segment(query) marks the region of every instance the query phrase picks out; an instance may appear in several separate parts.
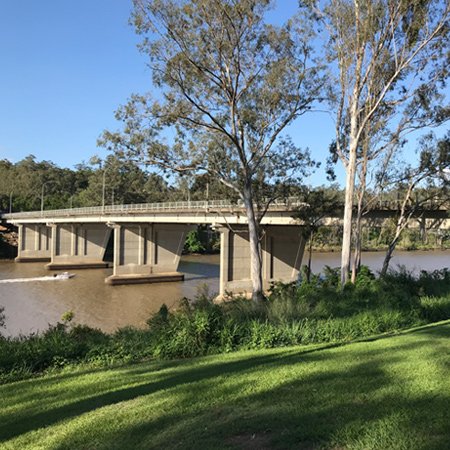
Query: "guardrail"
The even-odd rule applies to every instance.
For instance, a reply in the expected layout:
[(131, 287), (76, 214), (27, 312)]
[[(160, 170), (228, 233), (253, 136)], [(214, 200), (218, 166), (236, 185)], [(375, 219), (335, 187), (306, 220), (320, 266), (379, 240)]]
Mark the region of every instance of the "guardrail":
[[(227, 200), (214, 200), (212, 201), (194, 201), (158, 203), (133, 204), (121, 205), (113, 205), (53, 210), (35, 211), (1, 214), (1, 218), (6, 220), (36, 217), (50, 218), (51, 217), (65, 217), (85, 215), (109, 215), (115, 213), (137, 213), (154, 212), (173, 211), (178, 210), (182, 211), (189, 210), (202, 210), (234, 208), (244, 209), (243, 201), (231, 202)], [(288, 198), (281, 200), (275, 200), (270, 204), (269, 209), (284, 207), (289, 208), (305, 204), (297, 198)]]

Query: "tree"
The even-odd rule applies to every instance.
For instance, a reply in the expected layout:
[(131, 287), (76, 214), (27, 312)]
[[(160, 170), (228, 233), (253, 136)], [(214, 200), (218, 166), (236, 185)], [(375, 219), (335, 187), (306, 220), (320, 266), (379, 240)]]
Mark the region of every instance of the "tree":
[(354, 249), (351, 278), (351, 282), (354, 283), (362, 265), (362, 221), (363, 217), (377, 201), (389, 182), (388, 177), (388, 173), (396, 147), (394, 142), (380, 149), (376, 144), (372, 147), (372, 142), (379, 142), (375, 133), (371, 133), (369, 124), (369, 132), (365, 134), (367, 138), (362, 141), (357, 171), (356, 196), (356, 211), (354, 225)]
[[(407, 226), (412, 218), (419, 217), (424, 214), (427, 205), (432, 201), (432, 207), (438, 208), (444, 204), (448, 204), (447, 199), (442, 195), (445, 190), (440, 189), (440, 196), (436, 197), (436, 191), (430, 187), (437, 185), (443, 187), (448, 184), (448, 171), (450, 167), (450, 133), (440, 140), (436, 140), (435, 136), (431, 133), (424, 136), (420, 141), (419, 163), (415, 167), (410, 164), (403, 164), (402, 168), (396, 176), (397, 180), (398, 192), (403, 192), (402, 198), (399, 198), (399, 206), (394, 235), (388, 246), (381, 271), (381, 275), (386, 275), (391, 258), (402, 232)], [(428, 190), (422, 190), (422, 195), (413, 198), (413, 193), (423, 182), (427, 182)]]
[(373, 142), (380, 150), (403, 140), (406, 134), (419, 128), (441, 123), (446, 117), (446, 109), (440, 108), (442, 99), (438, 91), (448, 74), (447, 66), (449, 29), (448, 18), (450, 8), (449, 1), (431, 0), (308, 0), (307, 11), (312, 14), (321, 28), (328, 34), (329, 42), (326, 51), (330, 67), (330, 107), (335, 121), (336, 143), (336, 152), (346, 171), (346, 189), (342, 256), (341, 263), (341, 289), (349, 279), (353, 201), (356, 173), (363, 140), (372, 138), (371, 129), (376, 133), (384, 129), (383, 138)]
[[(280, 139), (283, 131), (295, 118), (309, 110), (319, 91), (320, 79), (311, 57), (309, 30), (290, 23), (282, 28), (264, 24), (264, 17), (273, 6), (273, 0), (135, 0), (132, 17), (137, 33), (145, 37), (139, 49), (149, 57), (154, 85), (162, 91), (160, 100), (153, 100), (150, 95), (133, 95), (128, 104), (118, 110), (116, 116), (125, 125), (121, 132), (105, 132), (99, 144), (108, 147), (122, 157), (132, 158), (176, 172), (197, 175), (207, 174), (235, 191), (246, 207), (252, 267), (252, 296), (256, 302), (262, 298), (262, 267), (259, 222), (266, 208), (260, 206), (261, 215), (256, 212), (255, 191), (257, 183), (287, 179), (291, 172), (301, 164), (304, 154), (287, 138)], [(170, 143), (163, 139), (171, 134), (176, 136)]]
[(324, 218), (337, 213), (341, 210), (342, 206), (341, 194), (338, 190), (331, 188), (318, 187), (312, 190), (308, 188), (304, 188), (303, 193), (300, 197), (304, 201), (304, 205), (292, 216), (302, 222), (304, 239), (309, 241), (309, 256), (307, 270), (307, 280), (310, 281), (312, 256), (314, 237), (318, 230)]

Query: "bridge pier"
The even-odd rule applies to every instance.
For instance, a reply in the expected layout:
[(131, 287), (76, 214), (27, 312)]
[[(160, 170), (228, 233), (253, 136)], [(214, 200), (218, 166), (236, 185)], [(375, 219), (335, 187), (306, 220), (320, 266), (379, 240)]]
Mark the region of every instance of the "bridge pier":
[[(280, 281), (286, 282), (295, 281), (298, 277), (304, 252), (305, 242), (300, 233), (301, 229), (299, 226), (266, 226), (262, 240), (262, 267), (263, 289), (268, 290), (271, 282)], [(237, 292), (252, 293), (250, 249), (247, 226), (233, 226), (233, 231), (227, 228), (220, 228), (221, 236), (220, 279), (220, 297), (229, 292)]]
[(112, 231), (103, 224), (88, 223), (90, 224), (51, 224), (52, 229), (51, 262), (45, 266), (49, 270), (83, 269), (94, 268), (104, 268), (108, 267), (108, 263), (103, 261), (107, 245), (111, 232)]
[(52, 235), (51, 228), (44, 224), (40, 223), (34, 224), (19, 224), (18, 227), (19, 242), (18, 249), (18, 255), (15, 259), (16, 262), (47, 262), (51, 260), (51, 255)]
[(112, 285), (125, 284), (131, 284), (152, 283), (172, 281), (183, 281), (185, 276), (177, 271), (180, 258), (188, 232), (196, 228), (196, 226), (187, 224), (115, 223), (110, 225), (114, 230), (114, 268), (113, 275), (107, 278), (105, 282)]

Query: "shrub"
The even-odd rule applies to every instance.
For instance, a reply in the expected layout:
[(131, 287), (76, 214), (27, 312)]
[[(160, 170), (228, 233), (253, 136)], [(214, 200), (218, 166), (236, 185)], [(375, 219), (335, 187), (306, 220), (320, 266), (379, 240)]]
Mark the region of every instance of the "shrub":
[(200, 234), (199, 230), (190, 230), (192, 231), (188, 232), (184, 246), (184, 251), (187, 253), (203, 253), (207, 250), (206, 249), (201, 240)]
[(123, 328), (110, 335), (84, 325), (72, 324), (73, 312), (64, 314), (65, 321), (49, 327), (43, 334), (0, 339), (0, 383), (14, 381), (77, 364), (103, 366), (152, 358), (184, 358), (248, 348), (256, 349), (291, 345), (321, 343), (340, 343), (374, 335), (392, 332), (450, 318), (450, 273), (447, 269), (433, 272), (422, 272), (418, 278), (404, 270), (376, 279), (366, 267), (362, 269), (354, 285), (347, 286), (340, 293), (338, 270), (327, 268), (323, 277), (312, 275), (310, 282), (273, 284), (265, 301), (256, 305), (246, 298), (239, 298), (217, 305), (205, 285), (200, 286), (193, 300), (182, 299), (178, 310), (170, 311), (165, 304), (147, 321), (148, 329)]

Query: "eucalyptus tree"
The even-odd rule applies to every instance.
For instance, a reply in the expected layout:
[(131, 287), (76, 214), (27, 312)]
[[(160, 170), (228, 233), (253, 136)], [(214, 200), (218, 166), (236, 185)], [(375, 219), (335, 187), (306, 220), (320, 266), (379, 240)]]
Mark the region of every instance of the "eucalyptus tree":
[(346, 188), (343, 241), (341, 265), (341, 287), (345, 285), (349, 277), (353, 202), (356, 172), (359, 161), (358, 155), (365, 135), (369, 132), (369, 125), (376, 130), (385, 129), (384, 137), (374, 144), (382, 148), (402, 141), (407, 133), (420, 128), (441, 123), (446, 117), (446, 110), (442, 108), (441, 84), (447, 76), (450, 1), (446, 0), (306, 0), (301, 3), (306, 6), (306, 12), (312, 16), (327, 38), (326, 54), (330, 67), (329, 107), (335, 122), (336, 152), (346, 171)]
[[(394, 234), (388, 246), (380, 275), (386, 274), (393, 254), (402, 232), (408, 225), (413, 218), (417, 218), (424, 214), (428, 207), (437, 208), (443, 205), (448, 205), (446, 194), (449, 182), (448, 175), (450, 168), (450, 131), (446, 136), (438, 140), (431, 132), (420, 139), (419, 148), (419, 160), (416, 165), (403, 163), (397, 173), (390, 176), (393, 186), (395, 181), (398, 193), (403, 192), (398, 197), (398, 208)], [(428, 189), (422, 189), (422, 195), (413, 197), (414, 193), (424, 182)]]
[(124, 124), (120, 132), (105, 132), (99, 142), (115, 151), (120, 155), (176, 172), (197, 175), (207, 174), (234, 191), (243, 202), (246, 209), (252, 266), (252, 296), (255, 301), (262, 299), (261, 254), (259, 221), (266, 208), (262, 206), (260, 215), (255, 210), (255, 183), (257, 179), (286, 179), (293, 169), (301, 163), (303, 152), (287, 140), (280, 141), (281, 134), (294, 119), (310, 109), (319, 91), (320, 79), (317, 68), (311, 58), (310, 31), (294, 22), (281, 27), (265, 23), (265, 17), (275, 3), (270, 0), (135, 0), (132, 21), (143, 40), (139, 50), (148, 57), (154, 86), (161, 92), (155, 100), (150, 94), (132, 96), (128, 103), (117, 111), (116, 116)]
[(300, 197), (305, 204), (297, 210), (293, 216), (295, 218), (301, 220), (303, 225), (302, 229), (304, 238), (309, 241), (309, 254), (306, 277), (310, 282), (314, 238), (320, 227), (325, 217), (336, 215), (341, 211), (342, 205), (341, 192), (333, 185), (327, 188), (323, 186), (311, 189), (302, 186)]
[(353, 231), (354, 237), (354, 246), (351, 278), (351, 282), (354, 283), (361, 268), (362, 260), (362, 219), (376, 203), (388, 185), (392, 182), (388, 176), (395, 152), (399, 144), (387, 141), (389, 145), (378, 147), (380, 133), (376, 133), (371, 129), (369, 123), (369, 129), (362, 140), (358, 157), (357, 174), (355, 188), (356, 204)]

